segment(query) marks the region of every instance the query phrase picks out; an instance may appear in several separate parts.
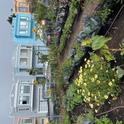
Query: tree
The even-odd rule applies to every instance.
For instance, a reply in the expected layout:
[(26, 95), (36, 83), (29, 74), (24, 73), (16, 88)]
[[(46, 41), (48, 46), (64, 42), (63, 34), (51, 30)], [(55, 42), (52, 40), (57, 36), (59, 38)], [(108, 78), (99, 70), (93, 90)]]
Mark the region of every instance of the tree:
[(43, 19), (44, 19), (47, 11), (47, 7), (42, 4), (37, 2), (36, 7), (35, 5), (34, 15), (37, 22), (39, 22)]

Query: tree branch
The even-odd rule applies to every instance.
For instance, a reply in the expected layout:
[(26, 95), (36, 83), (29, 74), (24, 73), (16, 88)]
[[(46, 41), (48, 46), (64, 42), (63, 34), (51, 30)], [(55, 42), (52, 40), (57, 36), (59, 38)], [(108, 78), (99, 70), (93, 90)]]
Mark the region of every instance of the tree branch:
[(96, 115), (96, 116), (100, 116), (111, 112), (117, 109), (124, 109), (124, 106), (118, 106), (116, 107), (111, 109), (107, 111), (97, 114)]

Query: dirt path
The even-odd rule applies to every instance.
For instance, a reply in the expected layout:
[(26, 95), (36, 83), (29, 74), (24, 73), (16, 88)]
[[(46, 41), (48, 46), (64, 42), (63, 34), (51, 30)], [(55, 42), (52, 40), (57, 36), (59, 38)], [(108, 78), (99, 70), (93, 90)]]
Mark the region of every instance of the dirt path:
[(63, 63), (65, 59), (67, 59), (69, 57), (70, 51), (76, 41), (77, 37), (81, 30), (82, 32), (84, 25), (84, 23), (85, 21), (87, 17), (88, 17), (94, 13), (96, 9), (99, 4), (99, 2), (97, 1), (93, 1), (91, 5), (91, 3), (86, 5), (86, 8), (85, 6), (84, 11), (81, 10), (77, 16), (74, 24), (72, 30), (72, 32), (68, 41), (67, 42), (66, 46), (60, 57), (61, 62), (59, 63)]

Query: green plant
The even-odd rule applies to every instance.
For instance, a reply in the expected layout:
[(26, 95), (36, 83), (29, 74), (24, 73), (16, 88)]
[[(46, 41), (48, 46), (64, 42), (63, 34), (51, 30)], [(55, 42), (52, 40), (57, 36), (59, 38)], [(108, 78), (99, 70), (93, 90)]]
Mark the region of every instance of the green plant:
[(65, 115), (64, 116), (62, 124), (71, 124), (69, 116), (67, 114)]
[(97, 118), (95, 118), (95, 123), (98, 124), (113, 124), (111, 120), (105, 116), (101, 117), (99, 119)]
[(37, 2), (35, 6), (34, 15), (35, 18), (37, 22), (42, 21), (40, 20), (44, 19), (45, 16), (47, 11), (47, 7), (42, 4), (38, 2)]
[(106, 21), (111, 12), (111, 9), (107, 8), (109, 7), (105, 7), (103, 8), (96, 13), (96, 15), (100, 17), (102, 20), (103, 25)]
[(118, 95), (119, 91), (118, 82), (119, 78), (118, 77), (115, 69), (111, 69), (110, 65), (102, 58), (101, 60), (101, 58), (97, 56), (97, 60), (92, 58), (96, 58), (96, 56), (94, 57), (90, 57), (93, 59), (86, 60), (86, 62), (85, 66), (80, 68), (79, 75), (77, 79), (75, 79), (75, 84), (78, 88), (77, 91), (79, 96), (82, 95), (83, 99), (84, 97), (83, 101), (88, 104), (91, 109), (95, 110), (96, 113), (98, 108), (98, 107), (104, 103), (107, 98), (108, 100), (109, 96), (113, 97)]
[(102, 36), (97, 35), (92, 37), (89, 39), (85, 39), (87, 40), (82, 41), (82, 46), (84, 47), (88, 46), (92, 48), (94, 51), (98, 51), (99, 50), (100, 55), (104, 57), (107, 61), (115, 60), (114, 56), (112, 55), (110, 51), (112, 49), (108, 49), (110, 48), (106, 45), (107, 42), (111, 40), (111, 38), (109, 38)]
[(74, 84), (73, 84), (71, 85), (70, 85), (66, 93), (65, 100), (64, 98), (65, 102), (65, 106), (67, 110), (67, 111), (71, 111), (75, 108), (76, 104), (77, 106), (78, 104), (83, 102), (83, 96), (82, 95), (78, 93), (77, 88), (78, 87)]
[(118, 121), (117, 119), (116, 124), (123, 124), (123, 122), (122, 121)]
[(103, 46), (104, 48), (104, 46), (107, 42), (111, 40), (111, 38), (107, 38), (103, 36), (96, 35), (96, 36), (91, 37), (91, 39), (87, 39), (82, 41), (82, 46), (87, 46), (91, 47), (94, 51), (97, 50), (101, 49)]
[(124, 70), (119, 66), (116, 67), (117, 71), (117, 74), (118, 78), (122, 78), (124, 74)]
[(71, 58), (67, 59), (66, 59), (62, 65), (63, 78), (64, 77), (69, 77), (72, 71), (72, 68), (73, 62)]
[[(115, 124), (110, 120), (112, 119), (109, 119), (106, 115), (104, 116), (99, 117), (99, 118), (94, 116), (93, 112), (89, 112), (89, 113), (84, 114), (86, 115), (82, 115), (78, 116), (76, 124), (83, 124), (87, 121), (94, 123), (93, 122), (96, 124)], [(114, 123), (118, 124), (122, 124), (122, 121), (118, 121), (118, 120)]]
[(74, 61), (76, 61), (80, 60), (80, 59), (84, 54), (83, 48), (80, 43), (76, 43), (74, 46), (74, 47), (76, 54), (74, 56)]
[(123, 57), (124, 53), (124, 39), (120, 45), (120, 49), (121, 53), (120, 53)]
[[(107, 117), (107, 116), (103, 116), (101, 117), (98, 119), (99, 118), (95, 118), (95, 123), (98, 124), (115, 124), (111, 121), (112, 120)], [(118, 120), (114, 123), (118, 124), (122, 124), (122, 121), (118, 121)]]
[(124, 2), (123, 0), (113, 0), (117, 3), (123, 4)]
[(69, 15), (66, 22), (65, 23), (64, 27), (62, 31), (63, 32), (60, 39), (61, 45), (60, 43), (59, 49), (60, 54), (63, 49), (64, 49), (68, 36), (69, 38), (69, 35), (71, 32), (72, 27), (76, 16), (78, 12), (79, 2), (78, 0), (72, 0), (69, 11)]
[(46, 83), (46, 78), (45, 77), (39, 78), (37, 77), (35, 81), (34, 79), (34, 85), (42, 84), (44, 87)]

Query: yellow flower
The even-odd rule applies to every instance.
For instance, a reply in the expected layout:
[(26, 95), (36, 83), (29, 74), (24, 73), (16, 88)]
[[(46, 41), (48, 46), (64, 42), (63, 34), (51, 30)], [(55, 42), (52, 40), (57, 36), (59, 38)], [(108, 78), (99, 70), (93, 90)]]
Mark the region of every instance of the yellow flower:
[(100, 92), (98, 90), (98, 96), (100, 96)]
[(93, 78), (91, 78), (92, 82), (94, 82), (96, 80)]
[(105, 97), (103, 98), (108, 99), (108, 96), (106, 95), (103, 96)]
[(82, 80), (83, 77), (81, 73), (79, 76), (79, 80)]
[(90, 60), (87, 60), (87, 63), (90, 63)]
[(96, 75), (95, 73), (95, 79), (99, 78), (98, 77), (97, 73)]
[(91, 68), (90, 71), (91, 72), (94, 70)]
[(79, 71), (79, 73), (82, 73), (82, 66)]
[(86, 57), (84, 60), (85, 61), (87, 61)]
[(95, 94), (91, 94), (92, 98), (94, 95)]
[(98, 106), (101, 104), (97, 103), (97, 107)]
[(96, 108), (95, 110), (96, 114), (98, 111)]
[(77, 91), (78, 95), (80, 92), (78, 89)]
[(101, 81), (97, 80), (97, 84), (100, 84), (100, 82)]
[(114, 95), (115, 94), (111, 94), (112, 98)]
[(109, 82), (108, 85), (111, 86), (112, 86), (112, 82)]
[(84, 93), (82, 91), (82, 96), (84, 96)]
[(80, 86), (80, 83), (78, 81), (77, 86)]
[(85, 68), (87, 68), (87, 64), (85, 64)]
[(86, 100), (89, 102), (90, 102), (90, 98), (89, 96)]
[(92, 109), (93, 108), (93, 104), (90, 103), (89, 105)]
[(117, 97), (114, 97), (113, 100), (117, 100)]
[(94, 99), (97, 100), (97, 97), (95, 95)]
[(116, 79), (112, 79), (112, 82), (116, 81), (114, 80)]
[(91, 67), (92, 67), (93, 69), (94, 65), (93, 63)]
[(88, 96), (90, 96), (90, 92), (88, 92)]

